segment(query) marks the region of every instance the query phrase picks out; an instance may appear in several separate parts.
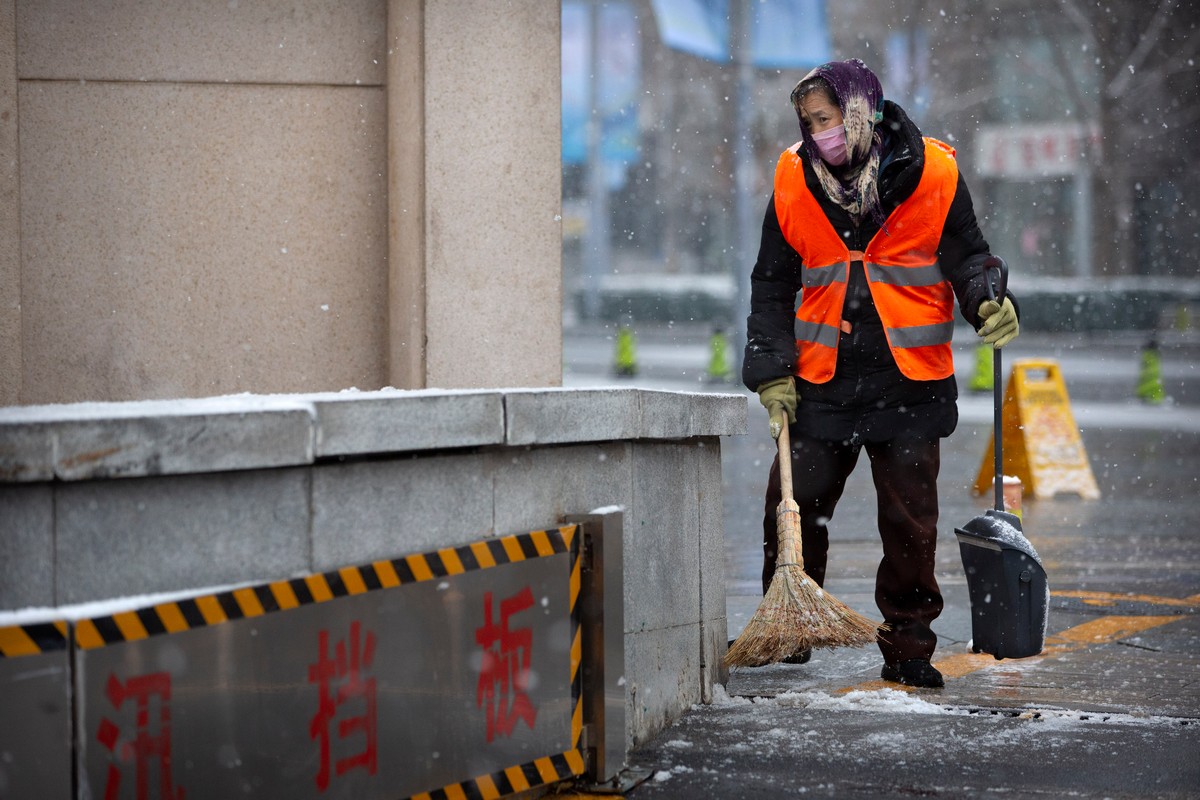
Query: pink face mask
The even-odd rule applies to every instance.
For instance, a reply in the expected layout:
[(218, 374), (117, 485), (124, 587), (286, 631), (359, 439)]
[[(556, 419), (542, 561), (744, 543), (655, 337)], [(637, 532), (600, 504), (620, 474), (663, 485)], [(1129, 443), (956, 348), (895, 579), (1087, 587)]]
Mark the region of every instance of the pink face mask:
[(816, 134), (811, 134), (822, 159), (830, 165), (837, 166), (844, 164), (847, 159), (847, 140), (845, 126), (841, 125)]

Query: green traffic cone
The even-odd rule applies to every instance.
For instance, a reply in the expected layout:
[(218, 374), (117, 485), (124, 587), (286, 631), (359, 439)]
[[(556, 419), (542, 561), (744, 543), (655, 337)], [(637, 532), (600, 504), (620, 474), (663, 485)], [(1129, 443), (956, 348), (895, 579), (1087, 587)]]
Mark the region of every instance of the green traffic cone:
[(707, 376), (710, 381), (719, 382), (726, 382), (730, 380), (732, 372), (729, 362), (728, 351), (728, 341), (724, 332), (718, 329), (714, 331), (710, 339), (710, 356)]
[(1142, 351), (1141, 356), (1141, 365), (1136, 393), (1137, 397), (1145, 403), (1154, 404), (1161, 404), (1165, 399), (1165, 393), (1162, 380), (1161, 363), (1161, 355), (1157, 347), (1156, 341), (1152, 339)]
[(993, 367), (994, 351), (992, 345), (985, 343), (980, 343), (976, 349), (975, 371), (969, 383), (969, 390), (979, 392), (990, 391), (994, 390), (994, 380)]
[(1192, 327), (1191, 310), (1188, 304), (1184, 303), (1179, 305), (1176, 310), (1174, 318), (1174, 327), (1176, 331), (1182, 332), (1186, 332), (1190, 331)]
[(616, 348), (614, 370), (617, 376), (633, 376), (637, 374), (636, 357), (636, 339), (631, 329), (622, 325), (618, 330), (616, 340)]

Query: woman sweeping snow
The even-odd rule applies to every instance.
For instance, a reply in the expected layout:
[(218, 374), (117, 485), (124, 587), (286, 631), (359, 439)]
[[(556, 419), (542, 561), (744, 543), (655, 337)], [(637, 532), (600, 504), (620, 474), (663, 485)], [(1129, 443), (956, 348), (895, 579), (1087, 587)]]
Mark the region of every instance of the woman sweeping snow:
[[(790, 422), (793, 495), (799, 507), (804, 571), (820, 586), (825, 581), (829, 522), (862, 449), (866, 449), (876, 490), (883, 557), (877, 574), (876, 601), (887, 627), (876, 640), (884, 658), (882, 679), (922, 687), (943, 686), (942, 675), (929, 663), (937, 641), (930, 625), (942, 610), (942, 598), (934, 575), (940, 439), (952, 433), (958, 421), (951, 344), (955, 295), (964, 318), (996, 349), (1018, 336), (1018, 313), (1011, 295), (989, 302), (982, 265), (990, 253), (975, 218), (972, 202), (949, 145), (925, 137), (897, 104), (884, 100), (880, 82), (861, 60), (823, 64), (800, 81), (791, 94), (803, 137), (780, 156), (751, 281), (751, 304), (742, 377), (769, 412), (773, 438)], [(781, 500), (779, 458), (769, 472), (764, 514), (764, 592), (776, 568), (776, 509)], [(786, 660), (803, 664), (811, 654), (801, 650)]]

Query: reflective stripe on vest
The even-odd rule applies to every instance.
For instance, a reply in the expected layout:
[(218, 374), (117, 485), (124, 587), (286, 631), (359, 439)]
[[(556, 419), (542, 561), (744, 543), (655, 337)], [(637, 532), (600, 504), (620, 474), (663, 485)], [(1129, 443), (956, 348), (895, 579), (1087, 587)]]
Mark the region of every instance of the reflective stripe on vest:
[(835, 349), (841, 332), (839, 328), (821, 323), (809, 322), (797, 319), (795, 323), (795, 338), (799, 341), (815, 344)]
[(805, 183), (803, 165), (795, 146), (782, 154), (775, 175), (775, 203), (782, 233), (803, 260), (801, 304), (796, 313), (795, 334), (798, 350), (797, 375), (813, 384), (826, 382), (834, 375), (841, 320), (851, 261), (863, 261), (868, 286), (880, 316), (892, 355), (904, 376), (918, 380), (934, 380), (954, 374), (950, 341), (953, 330), (953, 294), (937, 263), (937, 251), (944, 223), (956, 189), (958, 175), (952, 148), (928, 137), (925, 141), (925, 165), (917, 189), (888, 216), (886, 227), (875, 235), (864, 252), (849, 251)]
[(868, 280), (875, 283), (884, 284), (895, 286), (918, 287), (932, 286), (942, 282), (944, 278), (938, 265), (934, 264), (922, 267), (898, 267), (866, 262), (865, 266)]

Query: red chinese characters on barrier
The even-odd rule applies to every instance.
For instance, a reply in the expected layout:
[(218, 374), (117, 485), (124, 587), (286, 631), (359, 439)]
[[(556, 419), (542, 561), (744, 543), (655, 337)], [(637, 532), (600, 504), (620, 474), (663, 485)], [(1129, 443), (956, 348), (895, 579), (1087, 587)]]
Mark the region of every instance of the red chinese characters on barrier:
[(513, 616), (534, 606), (531, 589), (527, 586), (513, 596), (500, 601), (498, 625), (493, 619), (493, 595), (489, 591), (484, 594), (484, 625), (475, 630), (475, 641), (484, 649), (477, 691), (476, 707), (486, 707), (486, 738), (489, 743), (498, 735), (511, 736), (519, 721), (524, 721), (530, 729), (534, 728), (537, 712), (526, 692), (529, 682), (533, 639), (530, 627), (510, 629), (510, 621)]
[(342, 707), (354, 703), (337, 722), (337, 738), (342, 739), (360, 735), (364, 738), (362, 751), (354, 755), (338, 759), (332, 765), (335, 776), (340, 776), (353, 769), (363, 768), (372, 776), (377, 772), (377, 734), (376, 678), (363, 675), (373, 667), (376, 639), (373, 632), (367, 631), (364, 638), (360, 621), (352, 621), (348, 638), (337, 642), (331, 656), (329, 650), (329, 630), (320, 630), (318, 634), (318, 660), (308, 666), (308, 682), (319, 687), (318, 710), (310, 721), (309, 738), (319, 741), (320, 761), (315, 781), (319, 791), (325, 791), (330, 785), (331, 749), (331, 727)]
[[(184, 791), (174, 785), (171, 769), (171, 676), (166, 671), (131, 677), (123, 683), (110, 673), (104, 692), (115, 711), (120, 712), (127, 701), (132, 701), (135, 710), (133, 736), (122, 736), (122, 727), (105, 716), (100, 721), (95, 738), (112, 754), (116, 762), (133, 764), (135, 797), (139, 800), (148, 800), (152, 797), (168, 800), (186, 800)], [(121, 796), (122, 772), (117, 763), (109, 763), (104, 794), (104, 800), (116, 800)], [(150, 772), (156, 765), (158, 774), (158, 790), (151, 794)], [(156, 721), (151, 710), (155, 705), (158, 711)]]

